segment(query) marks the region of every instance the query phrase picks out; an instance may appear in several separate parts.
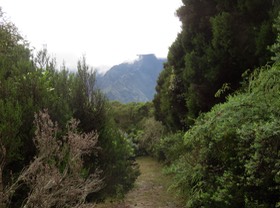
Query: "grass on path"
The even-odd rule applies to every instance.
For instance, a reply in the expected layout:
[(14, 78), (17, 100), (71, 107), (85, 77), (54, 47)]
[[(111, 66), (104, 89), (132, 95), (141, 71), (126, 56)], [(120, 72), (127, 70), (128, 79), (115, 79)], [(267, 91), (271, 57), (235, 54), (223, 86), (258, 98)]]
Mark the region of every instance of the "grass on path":
[(178, 199), (176, 199), (175, 195), (167, 191), (170, 183), (170, 178), (162, 173), (162, 165), (153, 159), (149, 157), (142, 157), (137, 159), (137, 163), (139, 164), (141, 174), (136, 181), (135, 188), (128, 193), (122, 202), (108, 203), (100, 204), (95, 207), (100, 208), (159, 208), (179, 208), (184, 207), (178, 203)]

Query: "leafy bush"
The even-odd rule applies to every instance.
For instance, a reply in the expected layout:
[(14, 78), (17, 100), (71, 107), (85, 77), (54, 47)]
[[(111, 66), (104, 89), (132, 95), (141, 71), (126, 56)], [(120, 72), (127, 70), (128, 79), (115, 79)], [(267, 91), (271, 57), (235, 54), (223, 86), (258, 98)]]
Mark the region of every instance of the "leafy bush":
[(276, 63), (280, 63), (280, 11), (279, 14), (273, 26), (274, 26), (274, 27), (277, 31), (278, 32), (277, 36), (276, 41), (270, 48), (270, 50), (274, 53), (274, 57), (273, 55), (272, 60), (276, 62)]
[(248, 208), (259, 207), (265, 207), (270, 208), (280, 206), (280, 162), (279, 158), (280, 150), (280, 116), (279, 112), (280, 94), (280, 67), (276, 65), (258, 70), (251, 76), (248, 87), (246, 91), (229, 97), (226, 103), (217, 105), (209, 112), (200, 116), (193, 127), (184, 135), (184, 152), (168, 170), (175, 175), (173, 186), (179, 189), (180, 194), (184, 196), (186, 200), (186, 206), (192, 208), (205, 207), (209, 208), (228, 207), (244, 207)]
[(102, 148), (96, 161), (95, 157), (87, 160), (88, 165), (97, 165), (103, 170), (103, 174), (105, 186), (100, 192), (89, 197), (88, 200), (101, 200), (107, 197), (119, 196), (123, 195), (132, 187), (134, 182), (139, 174), (137, 167), (133, 165), (133, 161), (130, 160), (134, 153), (131, 143), (121, 134), (114, 122), (109, 110), (110, 108), (110, 104), (105, 97), (99, 90), (95, 88), (95, 72), (89, 68), (84, 57), (84, 59), (78, 63), (78, 72), (76, 76), (73, 88), (72, 107), (74, 111), (74, 118), (75, 118), (81, 121), (79, 126), (84, 132), (97, 131), (99, 135), (98, 145)]
[(145, 103), (130, 103), (124, 104), (120, 103), (117, 101), (112, 101), (111, 103), (110, 101), (111, 113), (112, 115), (116, 124), (120, 130), (128, 134), (135, 133), (134, 131), (140, 130), (142, 126), (145, 119), (148, 118), (152, 117), (153, 112), (153, 107), (152, 103), (149, 102)]
[(139, 169), (135, 162), (132, 158), (134, 158), (134, 150), (130, 141), (125, 137), (121, 133), (118, 129), (111, 126), (108, 123), (101, 132), (99, 143), (103, 150), (100, 152), (99, 159), (98, 163), (103, 171), (104, 181), (105, 185), (104, 189), (100, 191), (97, 195), (92, 196), (101, 200), (107, 197), (116, 197), (121, 198), (128, 191), (132, 188), (134, 183), (136, 179), (140, 174)]
[(174, 161), (178, 159), (179, 155), (183, 153), (182, 151), (185, 150), (181, 147), (183, 147), (183, 139), (184, 133), (182, 132), (178, 132), (174, 134), (167, 135), (161, 138), (155, 147), (156, 151), (156, 156), (159, 161), (163, 161), (165, 164), (169, 165)]
[(159, 144), (160, 140), (164, 133), (165, 128), (164, 127), (161, 122), (157, 121), (153, 118), (149, 118), (145, 120), (142, 133), (139, 137), (139, 149), (146, 152), (150, 155), (155, 156), (156, 154), (156, 146)]

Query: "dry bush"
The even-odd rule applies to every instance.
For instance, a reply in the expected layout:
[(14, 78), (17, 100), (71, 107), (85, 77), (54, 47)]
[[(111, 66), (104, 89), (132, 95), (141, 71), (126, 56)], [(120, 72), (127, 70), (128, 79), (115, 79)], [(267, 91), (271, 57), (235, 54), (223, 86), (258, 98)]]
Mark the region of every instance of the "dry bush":
[(99, 149), (96, 145), (98, 140), (98, 135), (94, 132), (86, 134), (84, 133), (80, 134), (77, 130), (78, 122), (73, 119), (69, 122), (67, 134), (60, 140), (56, 137), (58, 130), (57, 125), (52, 122), (47, 112), (46, 111), (36, 114), (34, 123), (36, 127), (35, 136), (33, 140), (37, 150), (37, 155), (27, 168), (22, 171), (22, 172), (15, 182), (4, 190), (6, 202), (10, 199), (14, 192), (23, 184), (25, 184), (29, 187), (30, 191), (27, 198), (23, 203), (23, 207), (33, 208), (38, 207), (45, 208), (54, 207), (58, 208), (77, 207), (92, 207), (92, 204), (86, 204), (86, 198), (88, 194), (99, 191), (103, 185), (100, 176), (101, 171), (97, 170), (92, 174), (86, 174), (83, 159), (84, 156), (94, 154)]

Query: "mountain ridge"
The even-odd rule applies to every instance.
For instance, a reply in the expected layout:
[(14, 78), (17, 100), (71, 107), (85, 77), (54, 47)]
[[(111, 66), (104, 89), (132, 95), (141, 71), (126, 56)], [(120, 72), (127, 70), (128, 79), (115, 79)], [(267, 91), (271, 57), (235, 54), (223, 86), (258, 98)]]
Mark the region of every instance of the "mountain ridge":
[(115, 100), (123, 103), (134, 102), (144, 102), (151, 101), (155, 93), (155, 88), (158, 77), (163, 68), (163, 64), (167, 60), (164, 58), (158, 58), (153, 54), (140, 54), (138, 59), (133, 62), (129, 63), (123, 63), (114, 66), (107, 71), (103, 76), (101, 75), (97, 77), (97, 87), (107, 96), (109, 100)]

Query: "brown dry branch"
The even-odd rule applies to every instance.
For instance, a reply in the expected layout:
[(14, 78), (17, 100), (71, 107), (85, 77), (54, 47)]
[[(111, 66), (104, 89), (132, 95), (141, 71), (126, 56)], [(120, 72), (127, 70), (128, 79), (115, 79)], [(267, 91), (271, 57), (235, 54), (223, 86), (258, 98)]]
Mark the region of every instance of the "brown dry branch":
[(52, 122), (46, 110), (35, 115), (35, 120), (34, 122), (36, 127), (35, 136), (33, 140), (37, 150), (37, 155), (28, 167), (24, 170), (22, 172), (14, 184), (6, 189), (6, 195), (9, 199), (19, 186), (24, 183), (30, 188), (30, 191), (27, 198), (23, 204), (23, 208), (48, 208), (52, 207), (63, 208), (93, 207), (93, 204), (86, 204), (86, 196), (90, 193), (99, 191), (102, 187), (101, 170), (95, 170), (95, 173), (85, 176), (82, 174), (84, 170), (84, 166), (82, 157), (85, 155), (89, 155), (94, 154), (97, 150), (96, 143), (97, 145), (98, 135), (94, 132), (86, 134), (85, 133), (81, 134), (77, 131), (78, 122), (73, 119), (69, 122), (67, 135), (63, 137), (63, 140), (59, 140), (56, 136), (58, 129), (57, 125)]

